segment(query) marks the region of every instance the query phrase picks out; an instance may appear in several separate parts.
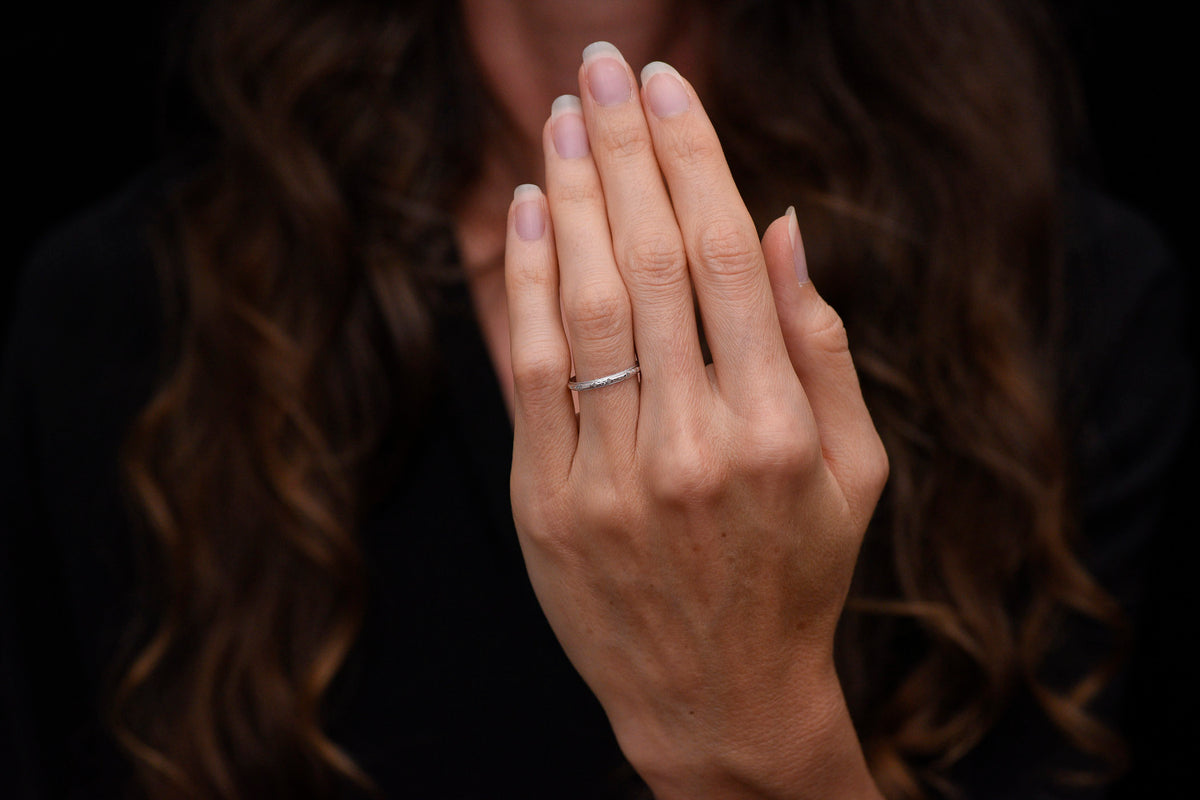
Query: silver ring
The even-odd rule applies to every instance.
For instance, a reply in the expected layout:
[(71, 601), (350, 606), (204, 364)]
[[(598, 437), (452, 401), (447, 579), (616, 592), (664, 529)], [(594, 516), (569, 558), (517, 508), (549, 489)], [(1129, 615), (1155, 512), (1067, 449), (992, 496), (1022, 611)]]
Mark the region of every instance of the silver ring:
[(573, 391), (579, 392), (617, 384), (641, 373), (639, 364), (635, 361), (634, 365), (626, 369), (607, 376), (585, 381), (576, 381), (573, 375), (568, 383), (568, 388)]

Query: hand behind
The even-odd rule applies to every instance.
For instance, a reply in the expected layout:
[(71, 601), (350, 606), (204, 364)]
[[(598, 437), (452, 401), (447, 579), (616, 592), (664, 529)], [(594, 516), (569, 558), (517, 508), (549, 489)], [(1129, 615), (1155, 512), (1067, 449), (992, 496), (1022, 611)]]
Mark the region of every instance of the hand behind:
[[(581, 101), (561, 97), (543, 131), (548, 194), (522, 186), (510, 211), (506, 266), (515, 390), (514, 514), (533, 587), (567, 654), (603, 704), (624, 751), (660, 797), (875, 796), (833, 669), (832, 642), (864, 531), (887, 476), (887, 459), (861, 396), (840, 320), (809, 284), (794, 214), (775, 221), (760, 243), (695, 91), (664, 64), (646, 68), (640, 93), (629, 68), (614, 48), (589, 47), (580, 73)], [(572, 366), (582, 381), (616, 373), (636, 363), (641, 376), (578, 394), (578, 414), (566, 385)], [(693, 289), (713, 360), (705, 367), (697, 331)]]

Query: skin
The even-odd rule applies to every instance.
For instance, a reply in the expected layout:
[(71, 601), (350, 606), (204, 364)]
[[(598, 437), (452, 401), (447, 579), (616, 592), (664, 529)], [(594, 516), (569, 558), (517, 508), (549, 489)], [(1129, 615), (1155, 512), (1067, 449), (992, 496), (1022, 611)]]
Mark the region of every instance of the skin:
[(475, 308), (511, 416), (513, 405), (506, 300), (503, 277), (504, 221), (516, 185), (527, 182), (544, 185), (545, 174), (542, 153), (542, 128), (554, 98), (562, 94), (579, 92), (575, 78), (583, 48), (597, 39), (618, 42), (631, 63), (644, 64), (656, 59), (667, 60), (690, 76), (702, 75), (702, 59), (697, 57), (705, 31), (705, 21), (683, 0), (460, 0), (467, 42), (481, 76), (509, 123), (492, 137), (484, 157), (484, 175), (457, 212), (458, 238)]
[[(693, 85), (666, 68), (642, 84), (615, 49), (571, 66), (580, 100), (562, 102), (549, 121), (542, 104), (538, 143), (546, 188), (520, 190), (508, 210), (501, 286), (483, 269), (473, 276), (473, 292), (493, 353), (508, 345), (508, 358), (497, 358), (498, 373), (512, 376), (511, 401), (515, 433), (512, 495), (515, 521), (533, 587), (564, 649), (604, 707), (623, 751), (659, 798), (877, 798), (833, 666), (833, 639), (862, 537), (887, 475), (887, 458), (864, 404), (840, 320), (804, 275), (803, 247), (793, 216), (776, 219), (760, 242)], [(512, 69), (514, 140), (554, 82), (536, 78), (562, 66), (550, 47), (542, 63), (513, 52), (494, 62), (479, 53), (484, 70)], [(632, 365), (636, 352), (642, 378), (572, 396), (565, 383), (572, 372), (588, 380)], [(462, 217), (460, 234), (468, 235), (489, 204), (482, 198)], [(697, 333), (697, 306), (713, 358), (706, 367)], [(491, 12), (518, 6), (494, 0)]]

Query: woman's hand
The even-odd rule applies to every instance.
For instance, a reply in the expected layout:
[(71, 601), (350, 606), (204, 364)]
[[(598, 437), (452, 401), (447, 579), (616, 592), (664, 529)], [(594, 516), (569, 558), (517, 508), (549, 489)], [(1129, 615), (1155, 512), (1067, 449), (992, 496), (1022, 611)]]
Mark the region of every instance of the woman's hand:
[[(515, 389), (514, 514), (533, 587), (567, 654), (601, 701), (626, 755), (660, 797), (876, 797), (833, 669), (832, 642), (864, 531), (887, 476), (887, 458), (864, 405), (840, 320), (809, 283), (794, 214), (776, 220), (760, 243), (695, 91), (664, 64), (646, 68), (641, 91), (619, 52), (602, 43), (588, 48), (580, 73), (581, 101), (560, 97), (544, 130), (547, 194), (522, 186), (510, 210), (506, 270)], [(566, 382), (572, 371), (583, 381), (623, 371), (640, 362), (641, 377), (579, 392), (577, 411)], [(694, 309), (693, 289), (713, 361), (705, 367)]]

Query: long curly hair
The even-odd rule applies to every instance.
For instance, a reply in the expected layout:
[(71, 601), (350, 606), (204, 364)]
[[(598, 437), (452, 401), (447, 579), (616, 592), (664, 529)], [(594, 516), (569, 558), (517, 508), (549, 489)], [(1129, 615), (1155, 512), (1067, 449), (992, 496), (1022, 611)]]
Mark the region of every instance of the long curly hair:
[[(206, 157), (175, 196), (157, 242), (170, 320), (165, 378), (129, 433), (125, 460), (129, 485), (146, 534), (146, 616), (113, 693), (114, 729), (132, 758), (143, 794), (157, 798), (321, 796), (347, 780), (369, 788), (371, 779), (322, 730), (322, 698), (354, 642), (366, 602), (362, 558), (355, 536), (384, 453), (399, 453), (420, 418), (438, 283), (455, 279), (454, 211), (480, 172), (480, 144), (499, 118), (470, 68), (454, 3), (384, 0), (214, 0), (194, 19), (191, 69), (197, 99), (211, 130)], [(715, 71), (703, 90), (740, 188), (760, 226), (796, 204), (815, 278), (846, 322), (864, 393), (890, 456), (892, 478), (869, 531), (838, 641), (839, 669), (871, 769), (884, 795), (896, 800), (948, 793), (951, 770), (985, 735), (1016, 695), (1026, 692), (1080, 752), (1114, 761), (1120, 742), (1087, 712), (1106, 677), (1106, 665), (1057, 685), (1041, 674), (1062, 619), (1075, 614), (1117, 627), (1118, 612), (1074, 552), (1075, 513), (1056, 373), (1062, 251), (1059, 227), (1064, 136), (1056, 109), (1065, 100), (1044, 13), (1034, 4), (980, 0), (731, 0), (711, 3)]]

